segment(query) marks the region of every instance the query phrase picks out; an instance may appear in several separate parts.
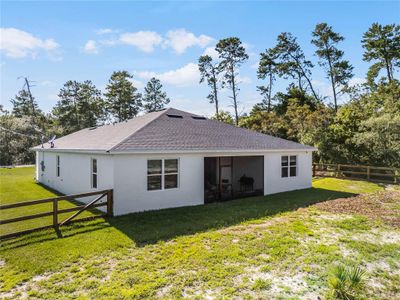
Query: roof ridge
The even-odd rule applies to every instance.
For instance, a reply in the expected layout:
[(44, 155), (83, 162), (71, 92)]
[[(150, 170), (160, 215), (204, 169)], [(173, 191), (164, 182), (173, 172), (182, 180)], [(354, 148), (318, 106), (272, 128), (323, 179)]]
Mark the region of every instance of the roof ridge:
[(176, 108), (170, 107), (171, 108), (166, 109), (170, 111), (171, 110), (177, 111), (178, 112), (183, 113), (187, 115), (196, 116), (202, 116), (197, 114), (196, 114), (182, 110)]
[[(172, 108), (167, 108), (167, 109), (154, 112), (154, 113), (161, 112), (160, 114), (142, 126), (126, 137), (124, 138), (113, 146), (107, 150), (105, 151), (107, 152), (111, 151), (122, 143), (129, 139), (131, 137), (135, 134), (140, 131), (144, 128), (146, 127), (151, 123), (156, 120), (161, 116), (165, 114), (165, 113), (171, 109)], [(144, 117), (145, 115), (141, 116)]]

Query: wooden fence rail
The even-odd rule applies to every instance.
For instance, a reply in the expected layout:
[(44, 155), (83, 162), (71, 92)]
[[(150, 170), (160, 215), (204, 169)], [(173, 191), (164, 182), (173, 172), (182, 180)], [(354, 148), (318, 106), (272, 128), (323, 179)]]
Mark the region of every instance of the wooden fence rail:
[[(51, 198), (14, 203), (12, 204), (0, 205), (0, 211), (9, 209), (46, 203), (52, 203), (52, 211), (22, 216), (4, 220), (0, 220), (0, 225), (12, 223), (49, 216), (53, 216), (53, 225), (38, 227), (22, 231), (15, 232), (0, 236), (0, 239), (3, 239), (20, 235), (44, 229), (53, 228), (55, 229), (58, 236), (61, 237), (60, 227), (72, 222), (92, 220), (91, 219), (108, 216), (113, 216), (113, 189), (104, 190), (93, 192), (70, 195), (65, 195)], [(62, 209), (58, 208), (59, 201), (66, 200), (71, 200), (76, 201), (76, 199), (99, 195), (95, 199), (84, 205), (78, 205), (74, 207)], [(74, 219), (83, 212), (93, 208), (101, 207), (106, 205), (107, 209), (105, 213), (100, 214), (78, 219)], [(59, 223), (58, 216), (62, 213), (76, 212), (72, 215)], [(106, 196), (106, 201), (99, 203), (98, 202)]]
[(376, 182), (400, 184), (400, 169), (396, 168), (382, 167), (359, 165), (333, 164), (327, 164), (313, 163), (313, 175), (314, 177), (318, 176), (327, 177), (343, 178), (364, 180)]

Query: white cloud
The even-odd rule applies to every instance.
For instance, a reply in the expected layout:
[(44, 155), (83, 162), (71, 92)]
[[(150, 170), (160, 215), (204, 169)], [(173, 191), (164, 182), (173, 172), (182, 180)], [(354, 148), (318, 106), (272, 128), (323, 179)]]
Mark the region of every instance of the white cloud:
[(353, 87), (354, 86), (365, 83), (366, 81), (366, 79), (364, 78), (355, 77), (349, 80), (349, 86)]
[[(157, 46), (161, 46), (164, 48), (172, 48), (175, 53), (182, 54), (189, 48), (195, 46), (202, 48), (206, 47), (215, 39), (203, 34), (197, 36), (183, 28), (181, 29), (172, 30), (168, 31), (165, 37), (154, 31), (145, 31), (143, 30), (135, 32), (127, 32), (115, 35), (119, 31), (109, 28), (96, 30), (96, 34), (101, 35), (107, 35), (106, 39), (96, 41), (92, 40), (88, 41), (88, 52), (93, 53), (98, 50), (98, 45), (110, 47), (122, 44), (130, 45), (135, 47), (144, 52), (151, 53)], [(211, 54), (212, 57), (216, 58), (217, 54), (211, 47), (206, 49), (206, 52)]]
[(101, 35), (113, 33), (117, 32), (118, 31), (113, 29), (107, 28), (101, 28), (103, 29), (99, 29), (95, 31), (97, 35)]
[(219, 58), (218, 52), (216, 51), (214, 47), (208, 47), (204, 50), (203, 55), (208, 55), (213, 59), (215, 60)]
[(43, 40), (34, 36), (27, 32), (14, 28), (0, 28), (0, 50), (5, 53), (6, 56), (15, 59), (27, 57), (27, 56), (36, 57), (40, 50), (44, 51), (50, 54), (50, 52), (59, 48), (59, 44), (54, 41), (54, 39), (49, 39)]
[(115, 46), (120, 42), (116, 39), (108, 39), (106, 40), (100, 40), (99, 43), (100, 44), (104, 46), (110, 47)]
[(184, 66), (178, 69), (160, 73), (153, 72), (149, 71), (137, 72), (137, 76), (144, 79), (150, 79), (151, 77), (155, 77), (159, 79), (164, 83), (165, 83), (177, 86), (182, 86), (197, 85), (199, 82), (200, 74), (197, 65), (193, 63), (189, 63)]
[(132, 83), (133, 83), (134, 86), (139, 89), (143, 88), (145, 85), (142, 81), (132, 78), (131, 78), (128, 80)]
[(159, 45), (162, 41), (162, 37), (157, 33), (152, 31), (137, 31), (139, 32), (131, 33), (125, 33), (120, 35), (119, 40), (122, 43), (134, 46), (144, 52), (151, 52), (153, 51), (155, 46)]
[(237, 79), (239, 83), (248, 84), (252, 83), (252, 81), (250, 77), (238, 75), (237, 78)]
[(83, 49), (84, 51), (85, 52), (89, 54), (96, 54), (98, 53), (98, 49), (96, 41), (92, 40), (88, 40), (85, 45)]
[(47, 87), (50, 86), (55, 86), (55, 82), (54, 82), (50, 80), (44, 80), (40, 82), (40, 85)]
[(198, 46), (202, 48), (206, 47), (210, 43), (213, 41), (213, 38), (203, 34), (196, 37), (193, 33), (189, 32), (182, 28), (183, 29), (172, 30), (168, 31), (166, 36), (166, 40), (164, 44), (165, 47), (171, 47), (176, 53), (181, 54), (185, 52), (187, 48), (194, 46)]
[[(313, 85), (321, 95), (326, 96), (327, 96), (332, 99), (333, 98), (333, 94), (332, 87), (329, 81), (325, 80), (324, 81), (315, 79), (311, 81)], [(349, 87), (353, 87), (359, 84), (362, 84), (366, 82), (366, 79), (357, 77), (355, 77), (349, 80)], [(339, 95), (339, 99), (343, 100), (343, 101), (347, 100), (348, 96), (349, 95)]]
[(317, 94), (319, 93), (320, 94), (323, 96), (333, 97), (333, 93), (332, 88), (328, 81), (324, 80), (325, 81), (315, 79), (311, 81), (313, 86), (316, 90)]
[(254, 69), (258, 69), (259, 67), (259, 62), (256, 62), (252, 64), (251, 63), (250, 68)]
[(257, 57), (257, 53), (253, 51), (254, 47), (253, 45), (249, 43), (243, 42), (242, 44), (250, 58), (254, 58)]

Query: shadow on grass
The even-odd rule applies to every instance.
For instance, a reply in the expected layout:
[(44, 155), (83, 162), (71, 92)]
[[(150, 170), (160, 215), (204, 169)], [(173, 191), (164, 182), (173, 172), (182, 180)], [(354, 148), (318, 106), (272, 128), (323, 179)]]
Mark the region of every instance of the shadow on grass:
[(176, 237), (214, 229), (226, 227), (243, 222), (276, 215), (282, 213), (296, 210), (299, 208), (307, 207), (313, 204), (334, 199), (354, 196), (356, 194), (335, 191), (317, 188), (308, 189), (288, 192), (267, 196), (263, 196), (248, 198), (197, 206), (168, 209), (131, 214), (123, 216), (115, 217), (109, 220), (110, 225), (122, 232), (139, 245), (144, 245), (172, 239)]
[[(288, 192), (271, 195), (241, 199), (218, 203), (188, 207), (174, 208), (130, 214), (90, 223), (79, 223), (62, 228), (62, 233), (65, 238), (100, 230), (113, 228), (123, 233), (128, 237), (138, 246), (142, 246), (172, 239), (177, 237), (231, 226), (243, 222), (276, 215), (280, 213), (289, 212), (318, 203), (339, 198), (351, 197), (357, 194), (341, 192), (318, 188), (308, 189)], [(33, 243), (39, 243), (57, 238), (53, 230), (34, 233), (25, 237), (24, 236), (11, 240), (4, 241), (2, 248), (18, 248)], [(107, 238), (107, 234), (102, 237)]]

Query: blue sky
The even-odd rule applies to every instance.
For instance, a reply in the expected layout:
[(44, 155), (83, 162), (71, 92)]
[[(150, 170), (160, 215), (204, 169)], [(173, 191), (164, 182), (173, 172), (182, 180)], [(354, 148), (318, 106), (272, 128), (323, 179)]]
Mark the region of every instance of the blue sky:
[[(134, 82), (140, 91), (151, 76), (160, 78), (171, 100), (170, 106), (209, 116), (214, 113), (214, 107), (206, 99), (208, 88), (198, 83), (199, 77), (196, 65), (198, 57), (204, 53), (210, 53), (219, 39), (236, 35), (245, 43), (250, 60), (240, 68), (241, 82), (239, 99), (241, 112), (249, 111), (254, 104), (261, 101), (255, 87), (263, 83), (257, 79), (256, 70), (259, 54), (264, 49), (274, 46), (277, 35), (284, 31), (292, 32), (298, 39), (307, 57), (314, 62), (313, 81), (316, 88), (320, 93), (330, 95), (329, 85), (314, 55), (315, 48), (310, 43), (312, 31), (317, 23), (326, 22), (346, 38), (341, 47), (355, 68), (355, 83), (363, 80), (369, 65), (362, 61), (362, 49), (360, 41), (363, 34), (374, 21), (384, 24), (400, 22), (400, 1), (358, 1), (354, 2), (336, 1), (253, 1), (154, 2), (102, 1), (39, 2), (1, 1), (1, 102), (7, 109), (11, 108), (10, 100), (24, 84), (19, 76), (26, 76), (34, 82), (33, 93), (42, 109), (47, 112), (56, 104), (59, 89), (68, 80), (91, 80), (103, 91), (112, 72), (116, 70), (126, 70), (134, 74)], [(221, 108), (231, 110), (227, 90), (221, 93)], [(290, 83), (282, 79), (277, 82), (275, 91), (284, 89)]]

